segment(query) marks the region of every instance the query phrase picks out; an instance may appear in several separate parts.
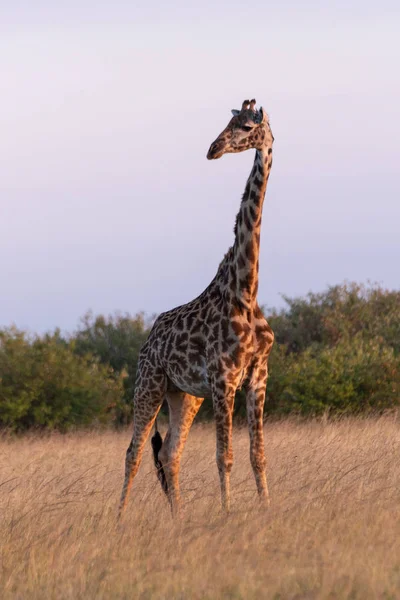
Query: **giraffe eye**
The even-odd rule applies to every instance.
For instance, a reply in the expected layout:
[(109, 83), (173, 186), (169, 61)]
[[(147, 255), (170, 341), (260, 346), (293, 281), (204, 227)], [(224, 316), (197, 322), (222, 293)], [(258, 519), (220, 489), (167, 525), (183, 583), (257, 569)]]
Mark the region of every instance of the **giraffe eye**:
[(243, 131), (250, 132), (253, 128), (250, 126), (242, 126), (241, 128)]

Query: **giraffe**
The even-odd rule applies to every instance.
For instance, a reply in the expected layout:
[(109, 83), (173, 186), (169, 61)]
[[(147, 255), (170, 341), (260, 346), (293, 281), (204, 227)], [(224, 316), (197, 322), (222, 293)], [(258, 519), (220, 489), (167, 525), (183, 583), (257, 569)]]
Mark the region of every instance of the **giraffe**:
[(250, 440), (250, 459), (261, 504), (269, 504), (263, 433), (263, 412), (268, 372), (267, 361), (275, 337), (257, 302), (260, 235), (263, 203), (271, 167), (273, 138), (267, 114), (261, 107), (257, 110), (255, 99), (243, 101), (241, 110), (232, 110), (233, 115), (226, 127), (211, 145), (207, 155), (207, 159), (219, 159), (223, 154), (255, 149), (255, 160), (247, 182), (234, 228), (235, 240), (223, 259), (213, 280), (199, 296), (188, 303), (161, 314), (155, 322), (149, 335), (140, 352), (134, 398), (134, 426), (132, 439), (126, 453), (125, 475), (120, 504), (120, 515), (124, 510), (132, 482), (139, 468), (144, 446), (165, 397), (169, 407), (169, 426), (164, 442), (157, 430), (152, 440), (153, 451), (158, 477), (171, 505), (172, 513), (177, 514), (180, 506), (179, 473), (181, 455), (192, 423), (205, 397), (212, 397), (216, 426), (216, 459), (220, 481), (222, 509), (228, 513), (230, 506), (230, 475), (233, 463), (232, 440), (232, 420), (235, 392), (243, 385), (246, 391), (246, 406)]

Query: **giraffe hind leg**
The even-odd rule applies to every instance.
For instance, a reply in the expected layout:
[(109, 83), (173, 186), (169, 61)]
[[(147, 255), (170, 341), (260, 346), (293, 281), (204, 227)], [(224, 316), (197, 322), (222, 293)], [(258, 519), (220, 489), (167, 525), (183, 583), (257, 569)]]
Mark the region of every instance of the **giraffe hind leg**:
[(163, 443), (159, 451), (159, 461), (165, 480), (165, 488), (158, 469), (158, 475), (161, 482), (170, 502), (172, 512), (173, 516), (179, 513), (180, 503), (179, 475), (181, 456), (193, 421), (203, 401), (203, 398), (198, 398), (182, 392), (167, 392), (167, 398), (169, 409), (169, 427)]
[(165, 391), (163, 386), (156, 390), (154, 388), (146, 389), (142, 385), (135, 390), (134, 405), (134, 429), (132, 439), (126, 453), (125, 470), (125, 476), (121, 496), (119, 511), (120, 517), (125, 509), (129, 493), (133, 480), (137, 473), (140, 465), (145, 444), (160, 408), (163, 400)]

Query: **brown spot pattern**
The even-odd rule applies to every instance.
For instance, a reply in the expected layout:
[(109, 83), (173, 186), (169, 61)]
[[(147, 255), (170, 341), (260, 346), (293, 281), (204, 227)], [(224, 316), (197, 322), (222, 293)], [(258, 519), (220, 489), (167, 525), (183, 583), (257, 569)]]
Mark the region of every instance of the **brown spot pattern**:
[[(242, 151), (249, 148), (256, 148), (255, 160), (247, 182), (235, 224), (235, 241), (224, 257), (213, 280), (200, 296), (188, 303), (164, 313), (158, 317), (140, 353), (134, 399), (134, 432), (126, 454), (125, 477), (121, 498), (120, 511), (124, 508), (131, 485), (140, 465), (144, 445), (163, 401), (167, 398), (170, 414), (170, 425), (159, 454), (168, 486), (168, 493), (173, 513), (178, 511), (180, 502), (179, 483), (180, 458), (193, 420), (199, 409), (205, 395), (212, 395), (217, 432), (217, 462), (220, 479), (222, 504), (225, 510), (229, 510), (230, 497), (229, 480), (233, 462), (232, 439), (232, 419), (235, 391), (243, 382), (245, 387), (250, 440), (250, 458), (260, 499), (268, 500), (263, 433), (263, 410), (268, 372), (267, 361), (273, 342), (273, 333), (257, 303), (258, 277), (258, 260), (262, 209), (269, 173), (272, 163), (272, 135), (267, 118), (256, 120), (255, 101), (245, 101), (241, 112), (232, 118), (225, 129), (210, 147), (210, 154)], [(249, 132), (243, 132), (243, 126), (251, 119), (255, 122)]]

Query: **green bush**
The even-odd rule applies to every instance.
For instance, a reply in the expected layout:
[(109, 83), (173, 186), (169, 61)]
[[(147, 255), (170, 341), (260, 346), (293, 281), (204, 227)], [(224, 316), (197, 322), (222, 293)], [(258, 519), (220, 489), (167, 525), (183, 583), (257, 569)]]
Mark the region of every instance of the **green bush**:
[[(269, 362), (269, 376), (265, 414), (289, 414), (315, 415), (330, 411), (338, 414), (377, 411), (400, 405), (400, 292), (384, 290), (378, 286), (366, 287), (352, 282), (303, 298), (286, 298), (287, 308), (267, 312), (267, 317), (275, 333), (276, 340)], [(66, 341), (57, 331), (51, 335), (29, 337), (26, 333), (13, 329), (0, 331), (0, 425), (20, 431), (32, 427), (66, 429), (71, 426), (86, 425), (96, 422), (112, 421), (116, 424), (126, 423), (132, 419), (134, 384), (140, 348), (148, 336), (150, 325), (141, 314), (134, 316), (117, 314), (108, 317), (86, 313), (79, 330)], [(239, 391), (236, 400), (236, 415), (244, 418), (246, 411), (245, 394)], [(200, 418), (213, 418), (212, 399), (206, 399), (200, 412)]]
[(269, 363), (269, 373), (266, 412), (280, 414), (294, 412), (302, 414), (319, 414), (327, 410), (335, 413), (377, 411), (400, 405), (400, 292), (385, 290), (378, 286), (366, 286), (352, 283), (330, 287), (327, 291), (317, 294), (310, 293), (304, 298), (285, 298), (287, 307), (279, 311), (274, 310), (267, 312), (267, 318), (274, 331), (276, 340)]
[(129, 422), (133, 415), (133, 404), (134, 386), (138, 360), (140, 349), (150, 332), (150, 323), (146, 323), (144, 316), (140, 313), (133, 317), (128, 314), (121, 315), (117, 314), (106, 317), (99, 315), (95, 316), (89, 311), (81, 320), (81, 327), (73, 338), (75, 352), (80, 355), (84, 355), (88, 352), (96, 356), (102, 364), (111, 366), (116, 376), (122, 378), (124, 387), (123, 400), (118, 406), (115, 417), (117, 424), (123, 424)]
[(283, 346), (277, 346), (272, 352), (270, 362), (270, 375), (268, 386), (266, 412), (284, 414), (293, 413), (318, 415), (328, 410), (337, 414), (377, 411), (398, 406), (400, 397), (400, 358), (389, 345), (382, 345), (377, 339), (365, 340), (360, 333), (352, 338), (341, 340), (333, 347), (327, 347), (319, 349), (309, 348), (298, 354), (288, 353)]
[(292, 298), (284, 297), (287, 307), (279, 311), (274, 309), (265, 311), (269, 322), (274, 331), (277, 342), (285, 345), (288, 352), (301, 352), (311, 346), (326, 347), (335, 345), (340, 340), (360, 333), (365, 340), (378, 339), (393, 348), (396, 353), (400, 353), (400, 291), (390, 291), (377, 286), (366, 286), (354, 283), (348, 283), (329, 287), (327, 291), (318, 294), (310, 293), (304, 298)]
[(99, 360), (91, 355), (79, 356), (74, 352), (74, 345), (65, 342), (57, 332), (51, 335), (28, 337), (25, 333), (13, 328), (0, 331), (0, 425), (16, 430), (24, 430), (32, 427), (64, 430), (71, 426), (80, 425), (88, 425), (94, 422), (104, 422), (110, 419), (121, 402), (123, 389), (121, 380), (112, 373), (109, 367), (99, 364)]

